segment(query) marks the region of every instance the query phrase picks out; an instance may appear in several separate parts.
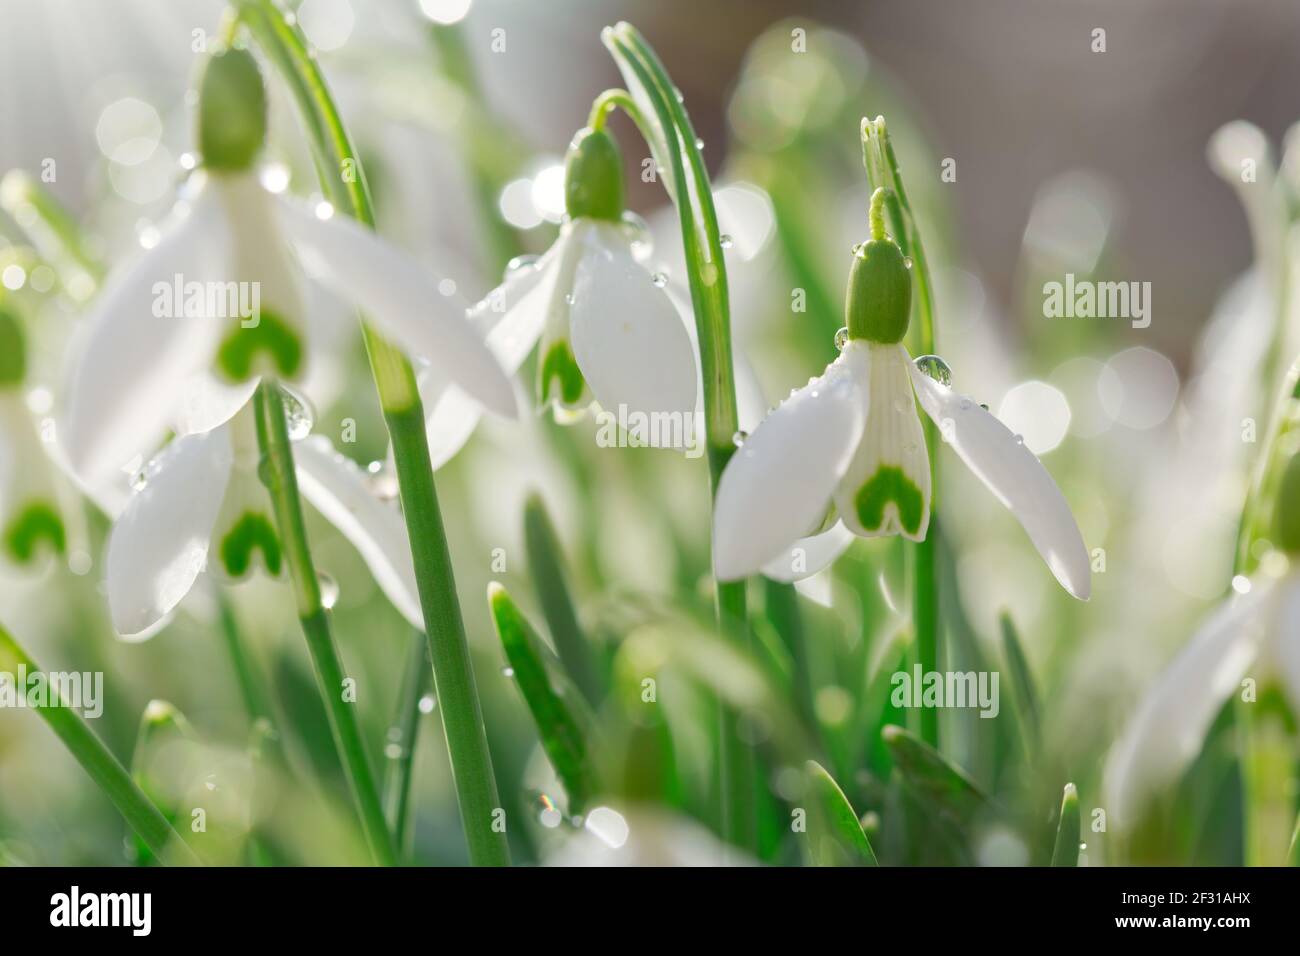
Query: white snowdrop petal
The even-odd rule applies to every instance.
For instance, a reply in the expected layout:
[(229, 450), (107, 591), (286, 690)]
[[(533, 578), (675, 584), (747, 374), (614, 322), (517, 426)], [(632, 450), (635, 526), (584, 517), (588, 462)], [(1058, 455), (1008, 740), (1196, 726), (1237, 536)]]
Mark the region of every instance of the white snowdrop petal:
[(859, 445), (835, 492), (835, 503), (845, 525), (855, 534), (869, 537), (900, 534), (914, 541), (924, 540), (928, 529), (931, 495), (930, 464), (909, 375), (912, 364), (904, 346), (861, 343), (854, 347), (866, 351), (870, 365), (868, 402), (870, 409)]
[(923, 408), (937, 424), (942, 438), (1006, 508), (1016, 517), (1060, 584), (1073, 596), (1086, 601), (1091, 593), (1091, 574), (1089, 556), (1069, 506), (1047, 469), (1006, 426), (972, 399), (956, 392), (909, 364), (916, 393)]
[(211, 538), (231, 474), (233, 456), (228, 430), (223, 428), (211, 432), (181, 437), (170, 443), (146, 470), (147, 482), (130, 499), (110, 532), (106, 563), (106, 587), (113, 625), (119, 634), (127, 638), (146, 632), (181, 601), (205, 566)]
[(799, 539), (779, 556), (762, 567), (762, 574), (774, 580), (789, 583), (800, 581), (818, 573), (828, 567), (849, 547), (855, 536), (842, 522), (837, 521), (831, 528), (818, 534)]
[(457, 454), (469, 439), (482, 416), (482, 406), (456, 386), (448, 382), (432, 369), (426, 368), (419, 375), (419, 388), (426, 415), (426, 432), (432, 468), (436, 471)]
[(682, 428), (647, 428), (648, 444), (670, 444), (679, 439), (690, 440), (685, 428), (693, 427), (698, 378), (691, 341), (681, 317), (668, 295), (654, 284), (652, 277), (633, 257), (629, 241), (619, 226), (594, 224), (582, 234), (584, 244), (575, 275), (570, 313), (570, 333), (575, 359), (595, 397), (605, 411), (633, 420), (631, 416), (676, 415)]
[(1277, 595), (1269, 579), (1261, 579), (1247, 592), (1214, 612), (1151, 687), (1142, 693), (1140, 706), (1108, 756), (1105, 779), (1113, 819), (1123, 828), (1136, 823), (1147, 799), (1174, 780), (1199, 752), (1210, 724), (1234, 691), (1257, 653)]
[(188, 377), (211, 360), (222, 326), (214, 317), (183, 316), (180, 303), (166, 301), (179, 275), (184, 283), (228, 280), (229, 228), (210, 187), (201, 190), (189, 214), (165, 232), (159, 243), (113, 275), (84, 324), (89, 328), (69, 382), (69, 396), (61, 436), (71, 466), (88, 481), (99, 482), (158, 441), (175, 411), (175, 399)]
[(401, 614), (416, 628), (424, 628), (415, 575), (403, 517), (397, 508), (375, 496), (369, 487), (364, 473), (354, 462), (337, 452), (324, 436), (314, 435), (295, 445), (296, 470), (302, 493), (357, 549), (385, 594)]
[(352, 219), (338, 214), (325, 220), (290, 200), (280, 199), (281, 221), (301, 256), (310, 261), (320, 281), (363, 308), (381, 329), (414, 355), (423, 358), (491, 410), (511, 418), (515, 415), (515, 401), (508, 377), (471, 323), (438, 289), (438, 282), (410, 257)]
[(249, 402), (261, 380), (259, 376), (254, 376), (246, 381), (232, 384), (219, 380), (210, 370), (203, 368), (190, 375), (180, 388), (178, 409), (172, 426), (179, 435), (199, 433), (209, 431), (229, 421)]
[(769, 415), (735, 453), (720, 479), (714, 521), (714, 569), (719, 580), (735, 580), (757, 572), (823, 521), (833, 490), (847, 467), (860, 438), (868, 409), (867, 357), (864, 349), (851, 344), (828, 368), (823, 375), (797, 391)]

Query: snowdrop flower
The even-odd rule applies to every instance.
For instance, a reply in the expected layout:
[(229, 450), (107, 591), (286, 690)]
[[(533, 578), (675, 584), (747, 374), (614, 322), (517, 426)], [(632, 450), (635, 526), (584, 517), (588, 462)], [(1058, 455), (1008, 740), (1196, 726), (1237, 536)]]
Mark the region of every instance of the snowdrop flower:
[(65, 528), (54, 492), (54, 477), (46, 451), (26, 403), (23, 386), (27, 367), (24, 336), (18, 317), (4, 305), (0, 304), (0, 552), (5, 562), (21, 566), (33, 566), (45, 553), (62, 554), (67, 546)]
[[(553, 403), (558, 411), (573, 412), (595, 400), (609, 414), (675, 414), (693, 423), (698, 379), (692, 344), (685, 326), (660, 280), (646, 270), (633, 250), (640, 231), (624, 220), (622, 169), (618, 148), (607, 132), (585, 128), (576, 135), (566, 157), (566, 205), (568, 216), (554, 245), (535, 261), (514, 261), (504, 282), (469, 312), (470, 324), (480, 331), (503, 366), (514, 374), (539, 342), (537, 393), (542, 404)], [(434, 468), (449, 460), (465, 443), (480, 418), (481, 402), (448, 379), (445, 369), (430, 369), (422, 377), (421, 391), (429, 410), (428, 431)]]
[[(495, 412), (512, 416), (515, 406), (509, 381), (477, 332), (439, 294), (436, 282), (411, 259), (347, 217), (322, 218), (314, 209), (264, 190), (253, 168), (266, 132), (266, 96), (255, 60), (248, 52), (233, 49), (210, 58), (201, 84), (197, 126), (203, 165), (195, 195), (181, 203), (159, 242), (112, 278), (94, 309), (82, 355), (74, 367), (62, 436), (73, 468), (89, 480), (111, 472), (154, 446), (169, 425), (183, 432), (202, 432), (228, 421), (249, 399), (263, 374), (291, 380), (302, 375), (312, 318), (304, 307), (299, 275), (290, 246), (333, 291), (362, 307), (382, 332)], [(191, 400), (197, 387), (203, 400)]]
[(841, 529), (803, 541), (824, 526), (831, 504), (849, 533), (865, 537), (900, 534), (916, 542), (925, 539), (930, 515), (930, 467), (916, 402), (936, 422), (945, 441), (1019, 521), (1059, 582), (1073, 596), (1086, 600), (1090, 593), (1090, 566), (1082, 538), (1067, 503), (1045, 468), (1014, 434), (977, 403), (949, 388), (945, 365), (931, 356), (914, 364), (902, 343), (909, 324), (911, 268), (895, 242), (885, 234), (881, 205), (885, 191), (878, 190), (872, 201), (871, 239), (856, 248), (847, 294), (847, 332), (840, 355), (822, 374), (791, 394), (743, 443), (722, 475), (715, 514), (715, 573), (720, 580), (736, 580), (762, 570), (789, 580), (791, 561), (808, 561), (808, 574), (834, 559), (850, 539)]
[(1139, 821), (1141, 811), (1151, 797), (1175, 781), (1201, 750), (1208, 730), (1225, 703), (1241, 688), (1242, 680), (1251, 672), (1262, 682), (1278, 674), (1294, 714), (1300, 714), (1300, 454), (1296, 454), (1289, 460), (1279, 483), (1272, 542), (1279, 549), (1268, 556), (1253, 576), (1234, 578), (1232, 596), (1214, 611), (1142, 699), (1140, 706), (1112, 750), (1106, 768), (1107, 805), (1117, 826), (1127, 829)]
[[(230, 421), (207, 432), (185, 435), (169, 443), (136, 480), (137, 489), (111, 529), (106, 560), (106, 587), (113, 625), (121, 636), (139, 640), (154, 634), (207, 568), (230, 580), (246, 577), (257, 565), (277, 576), (284, 560), (270, 498), (257, 473), (260, 459), (253, 408), (250, 403)], [(358, 549), (384, 593), (414, 627), (424, 628), (403, 518), (397, 508), (375, 497), (361, 469), (337, 452), (323, 436), (312, 436), (293, 446), (300, 491)]]

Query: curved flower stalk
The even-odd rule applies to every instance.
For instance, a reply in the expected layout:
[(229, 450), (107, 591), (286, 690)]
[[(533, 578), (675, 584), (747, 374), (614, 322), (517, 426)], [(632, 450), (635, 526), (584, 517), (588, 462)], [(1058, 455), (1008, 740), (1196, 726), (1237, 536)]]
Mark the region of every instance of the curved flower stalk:
[(65, 527), (54, 491), (54, 477), (46, 450), (27, 406), (24, 391), (26, 364), (25, 340), (19, 317), (0, 301), (0, 557), (4, 563), (27, 567), (39, 564), (45, 554), (64, 554), (67, 544)]
[[(110, 531), (106, 568), (107, 594), (114, 628), (123, 637), (139, 640), (152, 636), (207, 568), (230, 580), (244, 578), (259, 566), (275, 577), (282, 571), (283, 544), (277, 533), (272, 502), (258, 472), (261, 455), (251, 403), (228, 422), (207, 432), (185, 435), (170, 443), (141, 473), (136, 490)], [(414, 627), (423, 626), (401, 513), (372, 494), (362, 471), (321, 436), (311, 436), (295, 445), (294, 458), (301, 493), (358, 549), (384, 593)]]
[(263, 375), (291, 381), (303, 375), (311, 328), (291, 247), (334, 292), (366, 308), (388, 334), (494, 411), (511, 416), (516, 406), (508, 381), (480, 337), (438, 293), (437, 282), (407, 256), (346, 217), (333, 217), (327, 204), (314, 209), (264, 190), (253, 169), (265, 130), (265, 102), (256, 65), (247, 51), (231, 50), (210, 59), (200, 103), (199, 136), (204, 165), (190, 194), (180, 203), (159, 242), (113, 276), (95, 306), (81, 356), (73, 369), (63, 438), (72, 466), (89, 481), (104, 476), (154, 445), (199, 381), (204, 400), (189, 402), (182, 430), (201, 433), (227, 421), (248, 401)]
[(1284, 470), (1274, 515), (1273, 542), (1277, 549), (1265, 558), (1251, 577), (1235, 577), (1231, 596), (1213, 612), (1143, 698), (1141, 705), (1112, 750), (1106, 768), (1107, 801), (1116, 824), (1122, 828), (1134, 825), (1151, 797), (1176, 780), (1200, 751), (1215, 717), (1240, 688), (1247, 673), (1257, 676), (1261, 685), (1274, 676), (1279, 677), (1293, 714), (1300, 713), (1300, 587), (1300, 455), (1292, 455)]
[[(925, 540), (930, 519), (931, 471), (916, 402), (934, 420), (944, 439), (971, 470), (1018, 519), (1059, 582), (1073, 596), (1086, 600), (1090, 593), (1090, 567), (1084, 543), (1066, 501), (1042, 464), (1010, 430), (973, 400), (950, 389), (946, 367), (935, 356), (912, 362), (902, 342), (909, 324), (911, 274), (900, 248), (884, 231), (885, 188), (872, 194), (871, 239), (856, 248), (846, 303), (848, 326), (841, 354), (824, 372), (781, 404), (745, 442), (722, 476), (715, 515), (715, 572), (722, 581), (740, 579), (782, 560), (791, 548), (810, 546), (799, 540), (821, 528), (831, 505), (848, 531), (863, 537), (901, 535), (913, 541)], [(839, 531), (836, 538), (817, 540), (823, 566), (849, 539)]]
[[(674, 416), (682, 427), (672, 429), (646, 428), (643, 437), (651, 446), (691, 442), (698, 387), (693, 345), (681, 317), (660, 280), (642, 264), (643, 229), (625, 217), (621, 162), (617, 145), (603, 128), (605, 111), (598, 106), (589, 125), (574, 136), (566, 161), (566, 205), (568, 216), (555, 243), (537, 259), (514, 259), (502, 284), (471, 309), (468, 316), (508, 372), (515, 373), (540, 342), (536, 391), (539, 403), (553, 406), (559, 419), (571, 419), (593, 400), (621, 422), (653, 421), (653, 416)], [(421, 394), (429, 410), (428, 435), (435, 469), (462, 448), (480, 417), (481, 405), (432, 366), (421, 373)]]

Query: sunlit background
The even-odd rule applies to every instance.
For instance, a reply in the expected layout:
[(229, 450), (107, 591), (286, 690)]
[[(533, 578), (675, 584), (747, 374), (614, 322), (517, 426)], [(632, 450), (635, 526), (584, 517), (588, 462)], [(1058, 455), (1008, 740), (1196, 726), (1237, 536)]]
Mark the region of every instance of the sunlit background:
[[(1014, 618), (1040, 690), (1050, 768), (1026, 788), (1045, 814), (1066, 778), (1078, 783), (1085, 813), (1100, 806), (1103, 759), (1139, 696), (1229, 584), (1238, 516), (1256, 445), (1243, 438), (1244, 422), (1267, 413), (1260, 380), (1274, 318), (1264, 273), (1299, 197), (1300, 7), (1286, 0), (1051, 3), (900, 0), (861, 3), (304, 0), (295, 9), (360, 144), (384, 232), (448, 277), (439, 291), (469, 305), (497, 285), (510, 258), (548, 247), (564, 214), (563, 152), (599, 92), (621, 81), (598, 36), (601, 26), (628, 19), (656, 46), (701, 135), (725, 234), (736, 340), (771, 406), (833, 358), (852, 244), (865, 238), (867, 193), (857, 129), (861, 116), (887, 116), (936, 272), (939, 346), (958, 388), (986, 404), (1042, 458), (1072, 505), (1094, 560), (1094, 597), (1080, 606), (1059, 590), (1010, 515), (943, 450), (940, 506), (949, 541), (948, 642), (955, 660), (997, 660), (1001, 611)], [(710, 755), (697, 694), (667, 689), (669, 783), (641, 779), (645, 729), (628, 706), (610, 702), (611, 806), (576, 828), (562, 807), (487, 616), (485, 584), (500, 579), (540, 621), (523, 542), (523, 501), (539, 491), (564, 542), (582, 621), (621, 684), (674, 652), (655, 643), (659, 629), (688, 634), (708, 621), (708, 486), (703, 463), (656, 451), (597, 449), (591, 421), (565, 428), (539, 415), (518, 425), (492, 421), (437, 475), (493, 751), (519, 860), (569, 862), (624, 849), (658, 853), (660, 862), (710, 861)], [(152, 242), (193, 159), (190, 83), (204, 45), (218, 34), (223, 4), (186, 0), (3, 0), (0, 5), (0, 170), (56, 171), (49, 188), (84, 226), (90, 255), (112, 265)], [(105, 670), (109, 704), (96, 729), (128, 760), (145, 703), (164, 698), (185, 712), (203, 746), (166, 756), (154, 773), (179, 795), (204, 792), (223, 828), (248, 828), (244, 720), (211, 593), (198, 587), (163, 633), (140, 645), (116, 641), (106, 619), (94, 516), (76, 530), (68, 563), (36, 577), (5, 571), (0, 618), (50, 667)], [(868, 688), (906, 607), (896, 542), (860, 540), (835, 568), (799, 584), (814, 660), (813, 716), (827, 760), (856, 807), (887, 815), (888, 760), (876, 739)], [(323, 788), (310, 799), (286, 784), (273, 814), (280, 860), (311, 863), (364, 860), (285, 583), (260, 578), (234, 586), (235, 608), (294, 736), (296, 756)], [(0, 712), (0, 858), (35, 863), (123, 863), (121, 821), (32, 714)], [(311, 522), (317, 562), (338, 586), (333, 618), (376, 763), (399, 756), (384, 746), (411, 634), (347, 543), (322, 520)], [(0, 282), (40, 315), (27, 403), (40, 421), (57, 414), (65, 338), (88, 291), (24, 252), (23, 226), (0, 213)], [(359, 342), (338, 302), (318, 306), (340, 313), (340, 360), (316, 382), (315, 429), (337, 440), (344, 418), (359, 422), (351, 454), (387, 486), (386, 438)], [(465, 859), (432, 694), (416, 752), (414, 859), (443, 864)], [(1237, 862), (1237, 841), (1220, 805), (1187, 809), (1168, 828), (1133, 841), (1128, 861)], [(1042, 285), (1066, 277), (1150, 283), (1152, 320), (1046, 318)], [(625, 117), (616, 117), (632, 207), (651, 224), (658, 268), (687, 301), (677, 222), (660, 185), (638, 176), (646, 149)], [(948, 754), (991, 792), (1010, 788), (1009, 722), (944, 715)], [(315, 177), (292, 104), (275, 79), (266, 186), (313, 196)], [(1015, 863), (1036, 859), (1038, 837), (1002, 822), (973, 827), (966, 849), (941, 862)], [(1121, 860), (1105, 832), (1085, 834), (1085, 861)], [(797, 803), (783, 755), (770, 768), (776, 798)], [(765, 857), (790, 863), (799, 854), (774, 830), (765, 834)], [(807, 53), (790, 55), (794, 29), (806, 31)], [(1241, 183), (1242, 159), (1258, 163), (1256, 183)], [(806, 293), (807, 312), (791, 312), (793, 289)]]

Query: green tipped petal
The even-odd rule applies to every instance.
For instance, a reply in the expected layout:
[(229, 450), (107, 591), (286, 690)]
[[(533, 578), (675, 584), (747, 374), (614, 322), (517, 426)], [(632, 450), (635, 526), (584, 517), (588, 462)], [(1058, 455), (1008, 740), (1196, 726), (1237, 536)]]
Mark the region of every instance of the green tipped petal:
[(863, 527), (869, 529), (878, 529), (884, 524), (886, 507), (892, 502), (896, 508), (899, 524), (905, 533), (915, 536), (919, 532), (924, 511), (924, 498), (920, 488), (904, 474), (901, 468), (890, 466), (881, 466), (872, 477), (860, 488), (855, 497), (856, 513)]
[(0, 304), (0, 388), (16, 387), (21, 385), (25, 377), (26, 365), (25, 338), (21, 324), (17, 316), (9, 309)]
[(223, 567), (231, 577), (241, 577), (250, 570), (254, 550), (260, 550), (267, 570), (271, 575), (278, 575), (281, 567), (281, 549), (274, 527), (264, 514), (245, 512), (222, 539), (219, 551)]
[[(217, 366), (229, 379), (238, 382), (247, 380), (260, 371), (273, 372), (281, 377), (294, 378), (303, 364), (303, 346), (296, 329), (272, 313), (263, 310), (255, 325), (237, 325), (224, 339), (218, 349)], [(258, 362), (259, 352), (267, 353), (265, 359)]]
[(66, 537), (63, 522), (57, 510), (47, 502), (37, 501), (29, 504), (18, 513), (4, 530), (4, 544), (6, 552), (19, 563), (26, 564), (36, 556), (41, 542), (46, 541), (54, 554), (64, 554), (66, 546)]
[(267, 105), (265, 87), (255, 58), (246, 50), (230, 49), (210, 57), (200, 78), (197, 125), (199, 150), (205, 165), (211, 169), (232, 172), (251, 168), (267, 136)]
[[(586, 382), (573, 354), (570, 344), (565, 339), (552, 343), (546, 351), (540, 366), (539, 377), (539, 395), (543, 404), (555, 397), (565, 406), (577, 405), (586, 390)], [(553, 382), (557, 395), (552, 393)]]

